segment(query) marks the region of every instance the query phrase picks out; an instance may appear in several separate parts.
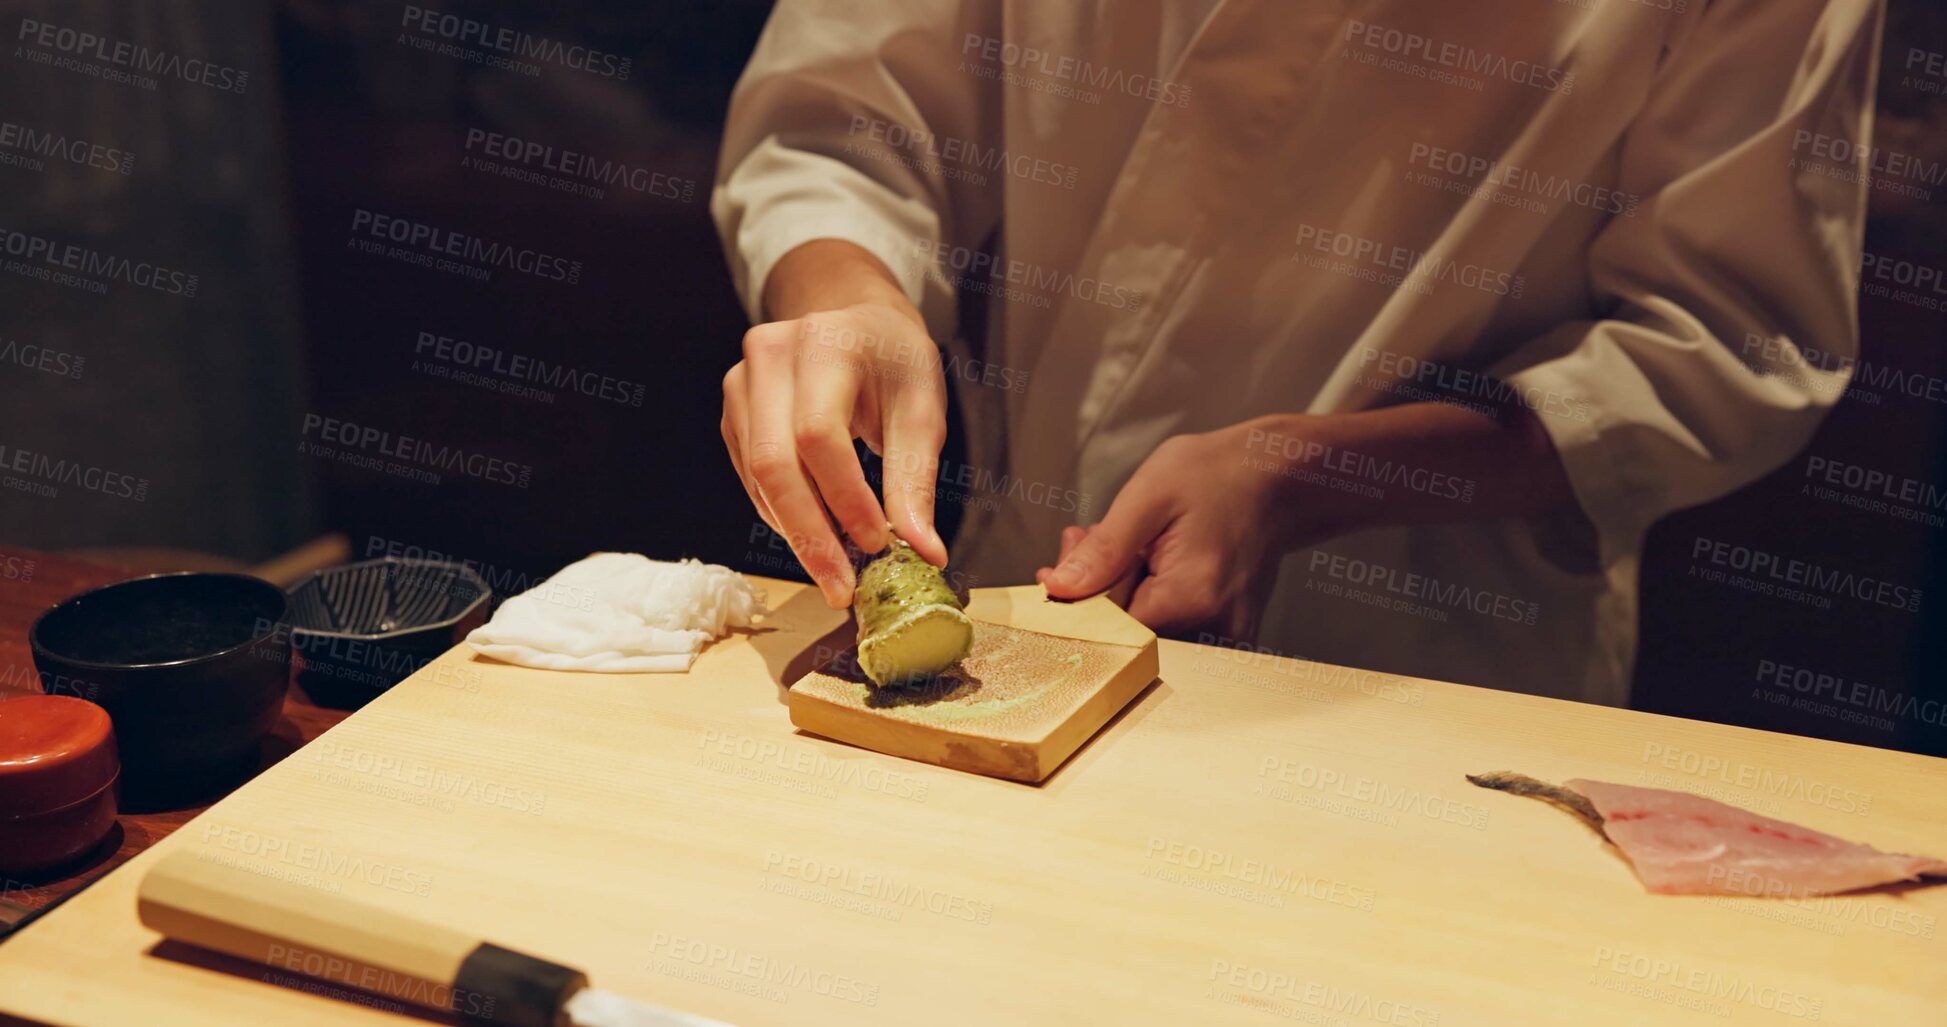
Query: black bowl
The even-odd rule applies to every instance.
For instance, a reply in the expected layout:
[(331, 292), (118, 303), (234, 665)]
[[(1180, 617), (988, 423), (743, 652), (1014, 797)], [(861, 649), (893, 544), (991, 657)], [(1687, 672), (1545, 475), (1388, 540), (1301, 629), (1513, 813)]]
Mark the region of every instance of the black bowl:
[(485, 620), (491, 589), (472, 569), (460, 563), (387, 557), (323, 569), (301, 580), (290, 589), (288, 615), (296, 681), (315, 703), (356, 709), (442, 654)]
[(246, 575), (191, 572), (155, 575), (112, 584), (73, 597), (45, 612), (29, 630), (30, 649), (45, 692), (81, 697), (102, 706), (111, 716), (123, 767), (123, 792), (130, 806), (155, 808), (219, 792), (255, 772), (260, 765), (261, 743), (280, 720), (290, 658), (288, 642), (277, 629), (286, 607), (285, 595), (273, 584)]

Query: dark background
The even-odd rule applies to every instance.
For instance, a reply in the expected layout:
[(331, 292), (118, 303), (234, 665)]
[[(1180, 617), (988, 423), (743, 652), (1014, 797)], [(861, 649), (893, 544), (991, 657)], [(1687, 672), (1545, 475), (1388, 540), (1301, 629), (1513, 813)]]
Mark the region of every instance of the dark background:
[[(626, 81), (547, 64), (535, 78), (420, 51), (400, 41), (400, 4), (285, 0), (281, 3), (116, 4), (89, 0), (19, 5), (23, 14), (249, 69), (243, 95), (167, 80), (153, 93), (11, 60), (0, 73), (0, 116), (120, 144), (140, 157), (131, 175), (51, 164), (40, 173), (0, 165), (0, 222), (123, 252), (162, 255), (203, 276), (194, 300), (118, 288), (105, 298), (0, 274), (0, 337), (86, 358), (78, 376), (0, 364), (0, 443), (121, 470), (150, 482), (141, 501), (68, 488), (51, 498), (0, 490), (0, 541), (57, 550), (160, 545), (258, 561), (329, 530), (349, 536), (354, 555), (436, 555), (475, 563), (502, 592), (521, 590), (593, 549), (698, 557), (759, 573), (796, 577), (795, 565), (750, 512), (718, 439), (719, 385), (745, 327), (708, 214), (708, 196), (727, 97), (769, 7), (754, 0), (671, 3), (441, 3), (428, 6), (631, 58)], [(1947, 755), (1943, 720), (1947, 568), (1940, 529), (1812, 499), (1802, 457), (1747, 490), (1659, 524), (1645, 553), (1637, 705), (1643, 709)], [(1702, 535), (1926, 589), (1919, 615), (1842, 601), (1822, 611), (1693, 579), (1691, 545)], [(501, 272), (481, 283), (347, 249), (360, 207), (562, 255), (584, 266), (577, 285)], [(1942, 405), (1889, 390), (1876, 402), (1844, 399), (1807, 452), (1945, 483)], [(1947, 19), (1933, 2), (1894, 3), (1883, 59), (1877, 145), (1931, 161), (1947, 160), (1947, 101), (1904, 66), (1909, 49), (1947, 50)], [(497, 132), (628, 164), (694, 185), (686, 200), (616, 188), (597, 199), (498, 177), (463, 165), (469, 129)], [(304, 452), (307, 414), (460, 447), (532, 469), (527, 488), (447, 474), (436, 486)], [(640, 406), (553, 387), (545, 397), (512, 395), (435, 376), (414, 344), (422, 331), (643, 386)], [(1947, 375), (1947, 311), (1862, 296), (1863, 358), (1916, 375)], [(1770, 702), (1753, 689), (1760, 660), (1813, 668), (1901, 696), (1907, 704), (1875, 724)], [(1866, 249), (1938, 269), (1947, 266), (1947, 195), (1918, 199), (1874, 191)]]

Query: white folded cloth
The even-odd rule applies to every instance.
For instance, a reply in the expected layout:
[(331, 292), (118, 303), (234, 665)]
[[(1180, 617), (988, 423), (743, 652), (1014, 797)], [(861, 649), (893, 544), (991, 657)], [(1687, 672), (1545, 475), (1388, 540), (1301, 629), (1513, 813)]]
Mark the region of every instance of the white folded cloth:
[(689, 559), (678, 562), (658, 561), (634, 553), (597, 553), (567, 566), (536, 587), (504, 601), (489, 622), (470, 632), (466, 641), (476, 651), (503, 661), (536, 668), (604, 672), (680, 672), (688, 670), (703, 645), (734, 627), (749, 627), (756, 616), (768, 613), (756, 588), (734, 570)]

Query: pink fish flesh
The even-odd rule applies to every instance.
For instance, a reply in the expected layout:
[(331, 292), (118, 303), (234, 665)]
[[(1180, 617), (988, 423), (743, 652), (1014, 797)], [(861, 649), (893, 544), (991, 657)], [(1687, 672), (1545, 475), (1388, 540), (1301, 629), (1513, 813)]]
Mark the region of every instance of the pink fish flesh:
[(1919, 878), (1923, 875), (1947, 876), (1947, 861), (1912, 855), (1893, 854), (1696, 795), (1675, 791), (1577, 779), (1566, 782), (1567, 787), (1586, 796), (1603, 818), (1601, 829), (1630, 862), (1642, 883), (1653, 893), (1765, 896), (1823, 895)]

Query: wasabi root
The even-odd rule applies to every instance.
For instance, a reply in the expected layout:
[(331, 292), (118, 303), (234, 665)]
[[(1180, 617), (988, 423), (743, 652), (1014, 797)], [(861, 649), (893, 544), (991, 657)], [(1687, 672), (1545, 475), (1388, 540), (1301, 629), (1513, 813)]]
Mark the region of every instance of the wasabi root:
[(973, 627), (958, 598), (940, 571), (895, 535), (887, 549), (871, 558), (859, 572), (853, 607), (858, 626), (858, 664), (874, 686), (902, 685), (935, 677), (963, 659), (971, 648)]

